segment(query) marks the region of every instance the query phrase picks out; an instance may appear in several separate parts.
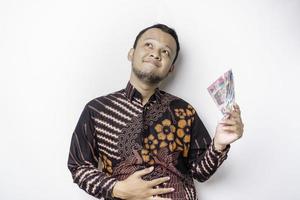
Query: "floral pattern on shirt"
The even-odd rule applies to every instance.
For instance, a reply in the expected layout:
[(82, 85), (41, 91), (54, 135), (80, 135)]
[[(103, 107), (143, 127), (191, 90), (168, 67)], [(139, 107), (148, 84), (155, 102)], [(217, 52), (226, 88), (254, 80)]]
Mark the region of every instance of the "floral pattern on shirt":
[(170, 119), (164, 119), (159, 123), (156, 124), (154, 128), (155, 132), (150, 134), (144, 138), (143, 142), (144, 144), (143, 148), (141, 152), (143, 160), (146, 163), (152, 165), (154, 164), (153, 156), (157, 155), (157, 150), (163, 148), (168, 148), (169, 152), (180, 151), (183, 157), (187, 157), (190, 146), (191, 136), (191, 128), (194, 117), (195, 111), (192, 106), (188, 105), (187, 109), (179, 108), (175, 108), (174, 111), (175, 115), (178, 119), (176, 125), (173, 125)]

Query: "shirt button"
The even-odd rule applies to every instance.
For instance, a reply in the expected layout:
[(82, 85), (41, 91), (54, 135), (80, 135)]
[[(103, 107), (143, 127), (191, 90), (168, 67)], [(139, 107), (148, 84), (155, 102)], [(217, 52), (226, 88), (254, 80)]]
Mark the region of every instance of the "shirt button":
[(148, 129), (148, 126), (146, 125), (145, 124), (144, 129)]

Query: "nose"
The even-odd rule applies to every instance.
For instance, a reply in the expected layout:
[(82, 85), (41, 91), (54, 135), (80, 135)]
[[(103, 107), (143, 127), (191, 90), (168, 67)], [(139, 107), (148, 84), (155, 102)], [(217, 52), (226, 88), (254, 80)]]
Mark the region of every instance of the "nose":
[(150, 57), (151, 57), (157, 60), (160, 60), (160, 56), (158, 50), (154, 50), (150, 53)]

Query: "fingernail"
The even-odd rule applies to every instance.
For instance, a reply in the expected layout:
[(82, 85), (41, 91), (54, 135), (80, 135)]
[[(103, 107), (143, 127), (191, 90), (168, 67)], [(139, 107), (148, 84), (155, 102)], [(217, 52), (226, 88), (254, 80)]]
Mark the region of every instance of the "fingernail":
[(155, 168), (152, 166), (148, 169), (151, 171)]
[(175, 191), (175, 188), (172, 188), (171, 190), (172, 192)]

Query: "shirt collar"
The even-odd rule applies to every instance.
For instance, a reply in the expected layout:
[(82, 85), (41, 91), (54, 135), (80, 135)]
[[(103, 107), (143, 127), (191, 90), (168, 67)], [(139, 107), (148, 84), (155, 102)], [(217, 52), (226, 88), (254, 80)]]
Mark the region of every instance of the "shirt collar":
[[(133, 97), (137, 98), (138, 99), (142, 99), (142, 95), (141, 94), (130, 82), (129, 80), (125, 89), (125, 94), (127, 98), (131, 101), (132, 101)], [(159, 88), (157, 87), (155, 90), (154, 94), (150, 97), (149, 101), (155, 101), (155, 100), (159, 103), (161, 102), (161, 98), (162, 94)]]

